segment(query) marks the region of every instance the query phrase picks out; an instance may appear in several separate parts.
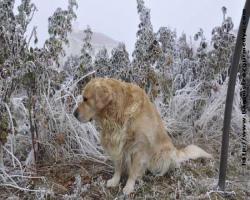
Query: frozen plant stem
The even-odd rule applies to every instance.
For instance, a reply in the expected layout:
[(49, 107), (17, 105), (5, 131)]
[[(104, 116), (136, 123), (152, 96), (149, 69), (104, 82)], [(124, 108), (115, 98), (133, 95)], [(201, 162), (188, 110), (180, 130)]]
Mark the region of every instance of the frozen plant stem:
[(0, 169), (3, 169), (4, 168), (3, 157), (3, 146), (1, 142), (0, 143)]
[[(14, 156), (15, 152), (16, 144), (15, 133), (13, 119), (8, 105), (5, 103), (5, 106), (7, 111), (9, 115), (9, 117), (11, 124), (11, 129), (12, 133), (11, 138), (11, 151)], [(12, 156), (12, 162), (15, 169), (15, 166), (16, 168), (14, 159)]]
[(3, 145), (2, 147), (9, 155), (10, 153), (10, 157), (11, 156), (13, 160), (17, 162), (20, 168), (22, 174), (23, 174), (23, 170), (22, 165), (18, 158), (10, 151), (5, 147)]

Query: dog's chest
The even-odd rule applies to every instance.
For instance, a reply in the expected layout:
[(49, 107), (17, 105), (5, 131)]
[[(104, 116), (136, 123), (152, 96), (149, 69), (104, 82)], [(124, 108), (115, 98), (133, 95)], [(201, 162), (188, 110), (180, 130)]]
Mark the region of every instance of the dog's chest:
[(121, 159), (123, 153), (123, 149), (126, 141), (126, 130), (120, 126), (114, 123), (109, 121), (106, 121), (102, 123), (101, 139), (101, 143), (104, 149), (112, 158), (113, 159)]

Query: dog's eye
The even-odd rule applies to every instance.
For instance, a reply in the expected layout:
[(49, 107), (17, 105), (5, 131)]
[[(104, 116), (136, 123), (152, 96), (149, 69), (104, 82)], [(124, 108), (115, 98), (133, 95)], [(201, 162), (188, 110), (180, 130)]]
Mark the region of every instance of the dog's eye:
[(86, 102), (88, 99), (85, 97), (83, 97), (83, 102)]

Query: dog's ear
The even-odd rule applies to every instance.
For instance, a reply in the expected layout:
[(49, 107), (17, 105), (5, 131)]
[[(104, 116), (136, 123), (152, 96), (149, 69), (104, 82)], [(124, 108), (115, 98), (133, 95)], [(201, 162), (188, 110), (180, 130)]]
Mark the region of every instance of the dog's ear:
[(95, 93), (96, 103), (96, 107), (99, 111), (100, 110), (107, 106), (112, 100), (112, 94), (111, 89), (105, 86), (97, 86), (96, 89)]

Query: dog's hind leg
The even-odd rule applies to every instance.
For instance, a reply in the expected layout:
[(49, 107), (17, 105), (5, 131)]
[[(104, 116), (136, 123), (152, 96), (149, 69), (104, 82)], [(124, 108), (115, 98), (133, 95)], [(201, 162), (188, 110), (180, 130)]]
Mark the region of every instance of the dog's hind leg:
[(117, 160), (113, 162), (115, 163), (114, 164), (115, 172), (112, 178), (107, 181), (107, 187), (114, 187), (118, 186), (120, 181), (122, 170), (122, 161), (118, 160)]

